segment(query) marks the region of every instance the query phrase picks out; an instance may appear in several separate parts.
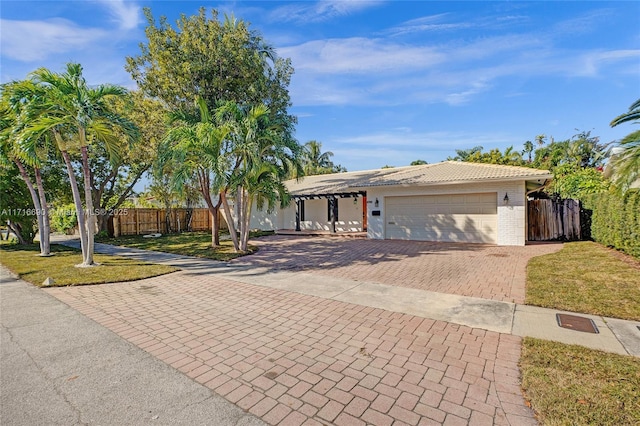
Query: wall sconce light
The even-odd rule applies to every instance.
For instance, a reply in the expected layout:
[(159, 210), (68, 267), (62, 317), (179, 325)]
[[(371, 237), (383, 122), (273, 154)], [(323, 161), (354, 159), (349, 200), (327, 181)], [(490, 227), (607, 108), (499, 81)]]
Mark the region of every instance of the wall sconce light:
[(357, 205), (358, 200), (357, 197), (353, 197), (353, 201), (354, 205)]
[(375, 207), (379, 207), (379, 202), (378, 198), (376, 198), (374, 204)]
[(505, 195), (503, 199), (504, 203), (504, 204), (508, 204), (509, 202), (509, 198), (507, 193), (505, 193)]

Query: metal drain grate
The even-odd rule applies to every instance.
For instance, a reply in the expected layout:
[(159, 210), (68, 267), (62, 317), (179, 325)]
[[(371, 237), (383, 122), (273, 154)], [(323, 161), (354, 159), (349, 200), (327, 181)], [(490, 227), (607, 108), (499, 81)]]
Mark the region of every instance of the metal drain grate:
[(557, 322), (560, 327), (569, 329), (577, 331), (586, 332), (596, 334), (600, 332), (594, 322), (589, 318), (565, 314), (556, 314)]

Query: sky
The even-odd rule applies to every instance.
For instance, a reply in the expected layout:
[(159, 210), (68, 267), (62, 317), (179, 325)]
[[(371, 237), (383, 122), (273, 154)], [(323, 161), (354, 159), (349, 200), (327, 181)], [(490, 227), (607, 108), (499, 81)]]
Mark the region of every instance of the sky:
[(464, 1), (307, 1), (287, 2), (265, 1), (141, 1), (109, 0), (83, 1), (1, 1), (0, 6), (0, 82), (23, 79), (32, 71), (42, 66), (62, 73), (67, 62), (81, 62), (88, 84), (112, 83), (135, 89), (135, 84), (124, 69), (125, 57), (140, 54), (139, 44), (146, 42), (142, 7), (150, 7), (155, 18), (164, 16), (174, 25), (180, 14), (195, 15), (200, 7), (211, 8), (246, 21), (276, 48), (279, 57), (291, 58), (295, 73), (289, 87), (292, 104), (290, 112), (298, 117), (296, 136), (301, 144), (313, 139), (322, 143), (323, 151), (334, 152), (333, 161), (352, 171), (407, 165), (418, 159), (433, 163), (455, 156), (455, 150), (481, 146), (486, 150), (511, 146), (521, 152), (524, 142), (542, 134), (557, 141), (568, 139), (583, 130), (605, 142), (617, 141), (635, 129), (628, 124), (611, 129), (608, 123), (640, 97), (640, 1), (548, 1)]

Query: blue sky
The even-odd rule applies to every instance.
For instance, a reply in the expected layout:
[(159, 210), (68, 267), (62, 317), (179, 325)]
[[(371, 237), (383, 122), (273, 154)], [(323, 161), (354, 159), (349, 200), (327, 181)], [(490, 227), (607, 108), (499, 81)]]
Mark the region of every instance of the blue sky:
[(524, 142), (542, 133), (562, 141), (586, 129), (606, 143), (620, 138), (635, 129), (625, 124), (611, 130), (608, 123), (640, 97), (640, 2), (543, 1), (531, 2), (344, 1), (254, 2), (134, 1), (107, 0), (89, 1), (2, 1), (0, 13), (1, 82), (23, 78), (39, 66), (62, 72), (65, 62), (80, 61), (89, 84), (110, 83), (136, 88), (124, 68), (125, 57), (139, 53), (138, 43), (145, 41), (142, 7), (150, 6), (155, 16), (165, 15), (173, 24), (180, 14), (194, 15), (201, 6), (232, 14), (248, 22), (276, 47), (280, 56), (291, 58), (296, 71), (290, 87), (294, 115), (299, 119), (296, 135), (301, 143), (314, 139), (335, 154), (333, 159), (351, 171), (378, 168), (385, 165), (401, 166), (419, 158), (433, 163), (454, 155), (456, 150), (482, 145), (486, 150), (511, 146), (520, 151)]

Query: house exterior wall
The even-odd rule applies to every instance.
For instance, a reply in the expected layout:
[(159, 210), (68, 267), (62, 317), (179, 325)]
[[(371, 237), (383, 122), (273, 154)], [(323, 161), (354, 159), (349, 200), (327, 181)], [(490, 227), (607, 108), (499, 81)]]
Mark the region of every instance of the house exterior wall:
[[(381, 187), (369, 188), (367, 192), (368, 238), (385, 239), (385, 197), (396, 196), (478, 193), (496, 192), (497, 202), (497, 245), (526, 245), (526, 197), (524, 181), (514, 181), (512, 182), (504, 182), (450, 185), (419, 187)], [(505, 204), (504, 199), (505, 193), (509, 195), (509, 202)], [(378, 207), (374, 207), (376, 199), (378, 200)], [(374, 211), (378, 211), (379, 215), (374, 216)]]
[[(354, 204), (354, 198), (338, 198), (338, 221), (336, 221), (336, 232), (358, 232), (362, 230), (362, 220), (363, 216), (362, 205), (362, 198), (358, 197)], [(301, 230), (317, 230), (330, 231), (330, 222), (328, 219), (328, 199), (321, 199), (305, 200), (305, 220), (300, 222)], [(281, 221), (276, 223), (280, 225), (278, 229), (295, 229), (295, 202), (292, 201), (291, 205), (286, 208), (279, 211)]]
[[(327, 219), (327, 200), (325, 199), (304, 200), (305, 208), (305, 220), (300, 222), (301, 230), (329, 230), (329, 225)], [(295, 229), (295, 216), (294, 214), (293, 223), (290, 229)]]
[(252, 211), (250, 221), (250, 229), (273, 230), (280, 229), (279, 223), (281, 222), (281, 218), (280, 209), (275, 208), (273, 212), (269, 213), (265, 210), (258, 210), (254, 204), (252, 207)]

